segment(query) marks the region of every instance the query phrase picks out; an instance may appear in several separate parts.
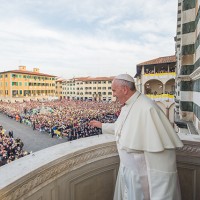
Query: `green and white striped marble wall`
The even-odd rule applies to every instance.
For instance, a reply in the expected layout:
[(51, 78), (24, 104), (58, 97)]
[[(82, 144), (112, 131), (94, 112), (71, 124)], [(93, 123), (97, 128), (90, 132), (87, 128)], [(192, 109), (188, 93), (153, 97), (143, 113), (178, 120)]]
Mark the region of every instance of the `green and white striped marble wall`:
[[(181, 17), (181, 20), (177, 21), (177, 31), (176, 44), (177, 66), (178, 70), (177, 71), (177, 84), (181, 87), (177, 89), (177, 98), (179, 101), (179, 113), (181, 120), (192, 121), (200, 134), (200, 15), (199, 4), (198, 0), (178, 0), (178, 12), (177, 19)], [(181, 31), (178, 31), (178, 26), (181, 27)], [(178, 44), (180, 48), (178, 50), (177, 46)], [(178, 36), (181, 38), (177, 41)], [(179, 21), (181, 21), (181, 25), (179, 25)]]

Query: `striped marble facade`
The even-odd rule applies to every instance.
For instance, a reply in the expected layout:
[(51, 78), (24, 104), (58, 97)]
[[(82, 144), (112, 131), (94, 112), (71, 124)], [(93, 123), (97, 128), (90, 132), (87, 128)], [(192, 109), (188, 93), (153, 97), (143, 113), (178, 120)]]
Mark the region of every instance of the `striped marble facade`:
[(177, 34), (175, 38), (176, 42), (177, 71), (176, 86), (176, 110), (175, 110), (177, 118), (180, 118), (180, 120), (185, 122), (192, 121), (199, 134), (200, 134), (200, 13), (199, 4), (198, 0), (178, 0), (177, 26)]

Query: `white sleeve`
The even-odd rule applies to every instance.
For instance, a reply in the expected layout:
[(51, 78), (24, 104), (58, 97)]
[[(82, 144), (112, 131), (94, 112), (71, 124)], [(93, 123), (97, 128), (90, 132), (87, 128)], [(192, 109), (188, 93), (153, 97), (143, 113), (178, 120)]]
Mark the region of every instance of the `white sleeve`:
[(115, 134), (115, 124), (113, 123), (103, 123), (102, 126), (102, 133), (105, 134)]

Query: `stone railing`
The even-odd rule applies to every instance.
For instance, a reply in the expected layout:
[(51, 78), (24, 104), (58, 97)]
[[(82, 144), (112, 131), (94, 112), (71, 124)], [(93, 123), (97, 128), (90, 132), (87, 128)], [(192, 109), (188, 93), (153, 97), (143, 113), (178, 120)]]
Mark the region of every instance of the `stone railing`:
[(169, 101), (174, 102), (174, 95), (168, 94), (152, 95), (154, 94), (146, 94), (146, 96), (147, 96), (153, 100), (156, 101)]
[(180, 186), (181, 188), (182, 200), (199, 200), (200, 198), (200, 191), (199, 193), (200, 185), (200, 136), (192, 135), (187, 135), (183, 137), (182, 137), (184, 145), (184, 147), (182, 148), (177, 149), (177, 163), (179, 178)]
[[(15, 161), (0, 168), (0, 199), (3, 200), (112, 200), (113, 196), (119, 163), (118, 155), (113, 135), (101, 135), (99, 136), (90, 137), (60, 144), (37, 152)], [(183, 148), (177, 149), (177, 163), (180, 183), (182, 196), (182, 200), (195, 200), (200, 199), (200, 194), (198, 191), (200, 187), (200, 143), (194, 140), (191, 141), (183, 140), (185, 145)]]
[(114, 188), (118, 170), (119, 160), (113, 135), (102, 135), (98, 136), (90, 137), (60, 144), (37, 152), (3, 166), (0, 169), (0, 200), (42, 200), (44, 199), (49, 200), (60, 200), (64, 199), (73, 200), (110, 200), (113, 198)]

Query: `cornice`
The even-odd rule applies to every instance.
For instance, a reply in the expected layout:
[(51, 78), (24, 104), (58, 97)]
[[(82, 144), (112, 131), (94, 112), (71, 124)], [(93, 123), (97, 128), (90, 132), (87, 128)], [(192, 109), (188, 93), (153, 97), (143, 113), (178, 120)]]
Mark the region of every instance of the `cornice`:
[(176, 78), (176, 80), (183, 81), (191, 81), (191, 77), (188, 75), (178, 75)]
[(190, 77), (193, 81), (194, 80), (200, 79), (200, 67), (198, 67), (191, 75), (190, 73)]

